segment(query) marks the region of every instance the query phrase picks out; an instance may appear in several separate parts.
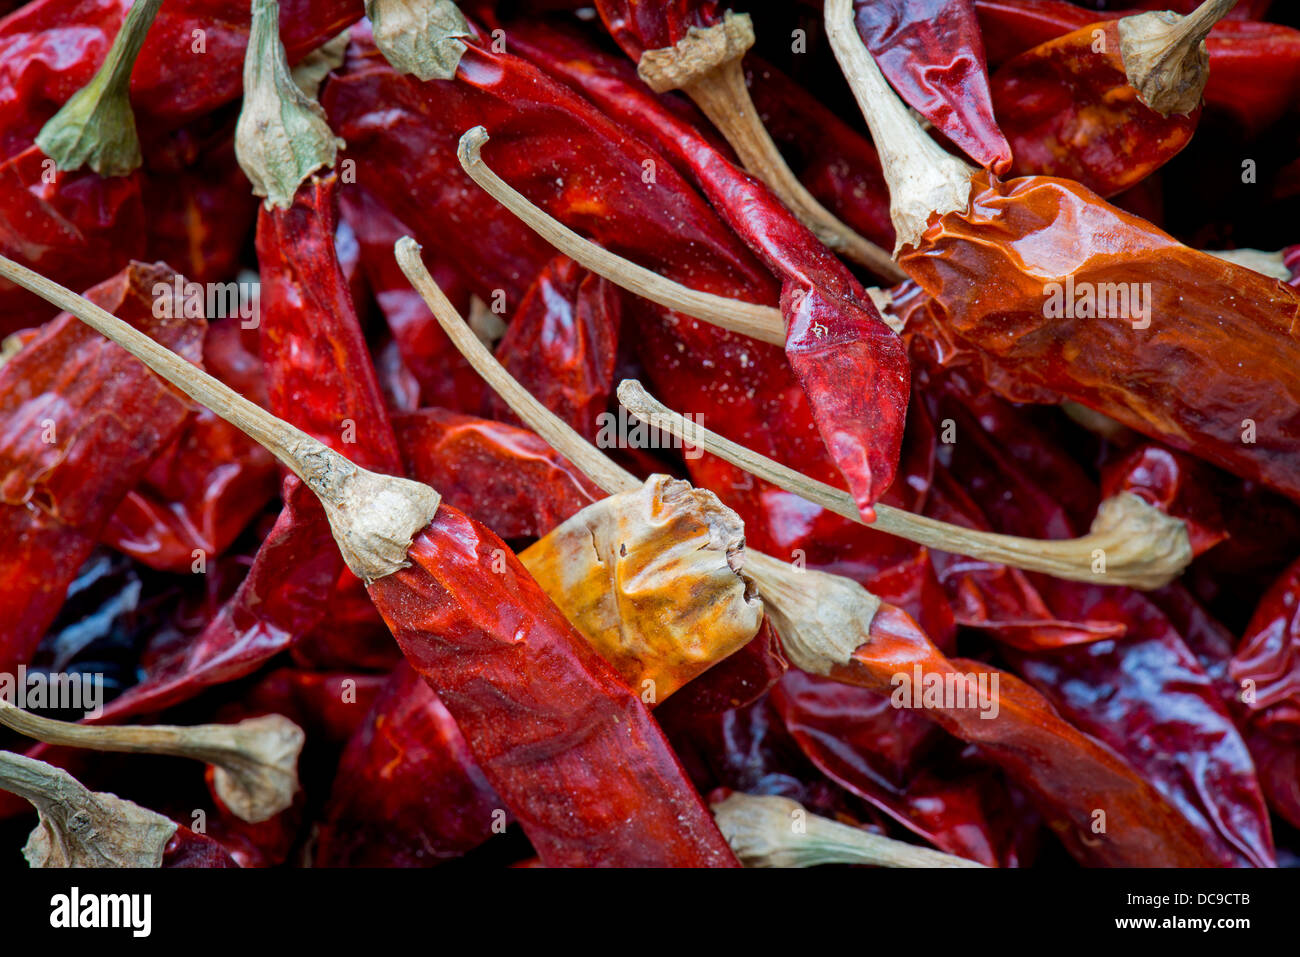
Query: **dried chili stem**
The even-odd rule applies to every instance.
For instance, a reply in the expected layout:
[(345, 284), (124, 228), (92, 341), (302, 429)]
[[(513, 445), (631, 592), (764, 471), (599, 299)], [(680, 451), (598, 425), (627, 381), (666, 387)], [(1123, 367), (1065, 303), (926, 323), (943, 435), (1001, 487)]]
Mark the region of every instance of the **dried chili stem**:
[(408, 564), (406, 553), (412, 539), (432, 518), (441, 499), (436, 491), (420, 483), (367, 471), (317, 440), (252, 403), (215, 378), (96, 305), (31, 270), (0, 255), (0, 274), (66, 311), (128, 351), (158, 375), (241, 430), (272, 453), (319, 497), (330, 521), (332, 531), (348, 567), (367, 583), (392, 573)]
[(611, 461), (569, 426), (553, 415), (511, 376), (482, 343), (446, 297), (425, 267), (420, 257), (421, 247), (409, 236), (396, 241), (394, 253), (398, 264), (453, 343), (479, 374), (535, 432), (566, 456), (604, 490), (610, 494), (639, 490), (643, 484), (637, 478)]
[(1128, 81), (1138, 92), (1139, 99), (1151, 109), (1164, 115), (1190, 113), (1198, 107), (1208, 78), (1209, 66), (1208, 52), (1204, 41), (1216, 23), (1236, 5), (1237, 0), (1205, 0), (1196, 10), (1185, 16), (1168, 11), (1159, 11), (1122, 18), (1117, 24), (1121, 41), (1120, 52)]
[[(877, 504), (877, 519), (869, 527), (933, 548), (1077, 581), (1122, 585), (1148, 589), (1161, 587), (1179, 575), (1193, 557), (1185, 523), (1158, 510), (1131, 493), (1123, 493), (1101, 502), (1090, 534), (1070, 540), (1037, 540), (974, 530)], [(700, 447), (765, 480), (851, 520), (865, 525), (849, 493), (815, 480), (710, 431), (659, 403), (635, 380), (623, 380), (618, 389), (619, 400), (634, 415), (653, 426)], [(1097, 565), (1100, 552), (1105, 565)]]
[(495, 174), (480, 157), (481, 146), (489, 140), (486, 130), (480, 126), (467, 131), (460, 140), (458, 154), (461, 165), (475, 182), (538, 234), (562, 252), (589, 270), (634, 293), (668, 308), (723, 328), (777, 345), (785, 344), (785, 325), (779, 309), (747, 303), (690, 289), (611, 253), (577, 234), (542, 211)]
[(168, 843), (178, 829), (174, 821), (111, 794), (90, 791), (69, 773), (43, 762), (0, 750), (0, 788), (25, 799), (36, 807), (40, 819), (24, 849), (24, 856), (31, 867), (154, 868), (160, 867)]
[(87, 726), (38, 716), (0, 700), (0, 724), (34, 739), (50, 744), (102, 751), (168, 755), (198, 760), (215, 767), (214, 786), (219, 797), (237, 817), (255, 824), (265, 821), (291, 806), (299, 787), (297, 764), (306, 737), (300, 727), (282, 715), (270, 715), (249, 719), (233, 725), (215, 724), (188, 726)]
[(1230, 250), (1202, 250), (1207, 254), (1230, 263), (1242, 266), (1283, 282), (1289, 282), (1292, 277), (1291, 271), (1285, 263), (1282, 250), (1270, 252), (1249, 248)]
[(279, 5), (277, 0), (253, 0), (251, 25), (243, 75), (245, 100), (236, 125), (236, 154), (239, 164), (253, 185), (255, 195), (265, 197), (267, 207), (291, 207), (299, 185), (316, 170), (334, 165), (339, 143), (330, 129), (321, 106), (295, 84), (288, 66), (287, 55), (279, 37)]
[(370, 19), (375, 44), (391, 66), (401, 73), (411, 74), (424, 81), (453, 78), (466, 46), (462, 39), (473, 36), (469, 24), (452, 0), (365, 0), (366, 15)]
[(825, 23), (831, 47), (868, 124), (891, 194), (891, 217), (898, 237), (895, 252), (918, 243), (932, 216), (968, 208), (973, 170), (960, 160), (944, 151), (923, 129), (889, 85), (863, 43), (855, 25), (853, 0), (826, 0)]
[(967, 859), (885, 837), (811, 813), (796, 801), (775, 795), (758, 796), (737, 792), (711, 807), (716, 821), (737, 856), (747, 868), (791, 868), (835, 864), (848, 864), (898, 868), (965, 867), (979, 868), (984, 866)]
[(759, 116), (745, 82), (741, 59), (755, 41), (750, 15), (727, 11), (722, 22), (704, 29), (694, 27), (673, 47), (644, 51), (638, 66), (638, 74), (657, 94), (679, 88), (692, 99), (735, 150), (745, 169), (763, 181), (798, 219), (827, 246), (895, 283), (907, 278), (889, 254), (839, 220), (813, 197), (789, 168)]
[(102, 64), (90, 82), (75, 93), (38, 133), (34, 143), (63, 171), (70, 172), (88, 165), (95, 173), (107, 177), (127, 175), (142, 165), (142, 155), (129, 95), (130, 74), (162, 0), (134, 0)]

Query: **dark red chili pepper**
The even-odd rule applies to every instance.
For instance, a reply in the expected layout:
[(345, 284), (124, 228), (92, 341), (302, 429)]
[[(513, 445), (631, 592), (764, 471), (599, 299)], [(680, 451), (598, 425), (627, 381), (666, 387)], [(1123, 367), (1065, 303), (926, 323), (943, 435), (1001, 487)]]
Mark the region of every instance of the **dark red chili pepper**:
[[(42, 329), (23, 349), (0, 368), (0, 416), (7, 422), (0, 462), (3, 538), (11, 544), (0, 557), (8, 593), (0, 614), (0, 672), (25, 664), (62, 603), (66, 588), (91, 552), (118, 502), (136, 483), (154, 458), (181, 431), (191, 411), (188, 404), (119, 349), (86, 330), (73, 316), (64, 316)], [(195, 361), (199, 359), (204, 326), (201, 319), (155, 317), (158, 284), (170, 296), (174, 275), (166, 267), (134, 264), (118, 276), (88, 291), (87, 296)]]
[(535, 434), (519, 427), (430, 407), (392, 417), (407, 465), (407, 474), (440, 490), (444, 498), (506, 539), (540, 537), (583, 508), (605, 496), (591, 481)]
[(983, 43), (972, 0), (859, 0), (855, 4), (855, 22), (859, 33), (892, 85), (909, 104), (980, 165), (1003, 174), (1011, 165), (1012, 151), (995, 120)]
[[(908, 364), (901, 343), (883, 321), (858, 282), (765, 187), (736, 168), (689, 125), (664, 108), (644, 87), (621, 82), (603, 63), (605, 56), (578, 43), (575, 37), (521, 23), (512, 28), (517, 49), (582, 92), (606, 112), (691, 169), (693, 178), (734, 230), (782, 281), (781, 309), (786, 321), (785, 353), (803, 388), (826, 446), (865, 517), (874, 517), (872, 506), (894, 480), (909, 392)], [(852, 390), (838, 388), (844, 381), (861, 384)]]
[(504, 806), (473, 761), (467, 745), (450, 713), (421, 677), (405, 662), (397, 666), (344, 751), (325, 813), (313, 865), (327, 867), (430, 867), (468, 852), (505, 828), (507, 818)]
[[(543, 268), (525, 294), (495, 352), (503, 367), (539, 400), (587, 439), (594, 442), (601, 427), (596, 418), (609, 404), (617, 351), (622, 293), (616, 286), (564, 257), (557, 257)], [(495, 417), (509, 422), (514, 418), (497, 399)]]

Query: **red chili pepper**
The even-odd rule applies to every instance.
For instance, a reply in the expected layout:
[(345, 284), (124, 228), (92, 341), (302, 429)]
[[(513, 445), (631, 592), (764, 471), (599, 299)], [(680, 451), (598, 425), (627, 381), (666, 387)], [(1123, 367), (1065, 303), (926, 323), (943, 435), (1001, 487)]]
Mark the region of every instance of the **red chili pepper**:
[(445, 501), (461, 509), (505, 539), (541, 537), (581, 509), (605, 496), (590, 480), (532, 432), (504, 423), (470, 417), (434, 407), (394, 416), (393, 423), (407, 463), (407, 474), (440, 490)]
[(859, 0), (855, 4), (855, 27), (892, 85), (909, 104), (980, 165), (1002, 174), (1011, 166), (1012, 152), (995, 119), (982, 37), (976, 18), (973, 0)]
[[(616, 286), (564, 257), (557, 257), (545, 266), (528, 289), (495, 351), (504, 368), (540, 401), (591, 442), (601, 429), (596, 417), (609, 405), (617, 352), (622, 293)], [(513, 417), (498, 399), (494, 404), (496, 418), (511, 422)]]
[[(67, 586), (91, 552), (118, 502), (136, 483), (154, 458), (182, 429), (190, 413), (189, 406), (121, 350), (87, 331), (73, 316), (64, 316), (49, 324), (0, 369), (0, 416), (7, 422), (0, 462), (3, 538), (12, 545), (0, 557), (8, 594), (0, 614), (0, 671), (9, 672), (27, 662), (62, 603)], [(203, 333), (202, 320), (155, 318), (156, 284), (170, 291), (174, 275), (164, 267), (138, 264), (87, 292), (88, 297), (193, 359), (199, 359)]]
[[(1241, 2), (1225, 19), (1216, 24), (1205, 44), (1209, 54), (1209, 79), (1204, 92), (1207, 105), (1231, 115), (1251, 136), (1273, 124), (1291, 110), (1300, 92), (1300, 31), (1280, 24), (1233, 18), (1249, 8)], [(1021, 53), (1100, 19), (1121, 17), (1122, 13), (1108, 13), (1084, 10), (1064, 0), (974, 0), (988, 46), (990, 65), (995, 67)], [(1171, 9), (1173, 5), (1161, 2), (1154, 9)], [(1269, 76), (1269, 83), (1258, 82), (1261, 75)]]
[(343, 753), (324, 817), (312, 865), (324, 867), (431, 867), (469, 852), (503, 829), (508, 820), (503, 805), (474, 762), (467, 745), (451, 714), (417, 673), (405, 662), (397, 666)]
[[(517, 49), (584, 93), (606, 112), (691, 169), (694, 179), (735, 231), (782, 281), (781, 310), (786, 321), (785, 353), (803, 388), (824, 442), (866, 519), (874, 519), (873, 505), (894, 480), (910, 386), (905, 351), (854, 277), (763, 186), (732, 165), (687, 124), (662, 107), (644, 88), (623, 83), (602, 66), (603, 55), (579, 44), (574, 37), (521, 24), (512, 28)], [(860, 384), (850, 391), (840, 387), (845, 381)]]

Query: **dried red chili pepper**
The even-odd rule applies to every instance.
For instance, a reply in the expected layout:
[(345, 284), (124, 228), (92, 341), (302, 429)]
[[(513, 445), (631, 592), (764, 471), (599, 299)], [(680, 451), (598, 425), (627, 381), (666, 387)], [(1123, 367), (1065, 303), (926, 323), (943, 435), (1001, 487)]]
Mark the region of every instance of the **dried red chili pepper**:
[[(1295, 437), (1300, 434), (1300, 379), (1294, 379), (1290, 329), (1300, 311), (1300, 294), (1277, 281), (1188, 248), (1143, 221), (1114, 209), (1084, 188), (1062, 180), (1033, 176), (1000, 183), (934, 149), (888, 90), (868, 54), (847, 33), (841, 16), (827, 20), (834, 43), (871, 122), (891, 185), (904, 266), (944, 310), (929, 335), (945, 343), (945, 362), (973, 363), (990, 388), (1017, 401), (1052, 402), (1070, 399), (1245, 477), (1257, 479), (1298, 498)], [(902, 184), (903, 175), (927, 176), (934, 187), (924, 201)], [(1124, 307), (1118, 299), (1132, 284), (1139, 305)], [(1167, 322), (1178, 316), (1178, 342), (1167, 337)], [(1099, 288), (1107, 317), (1097, 318)]]
[(468, 852), (505, 828), (507, 820), (503, 804), (474, 762), (468, 746), (450, 713), (420, 675), (405, 662), (396, 668), (342, 755), (312, 864), (325, 867), (389, 866), (429, 867)]
[[(3, 550), (8, 597), (0, 614), (0, 672), (26, 663), (63, 600), (66, 588), (90, 553), (117, 504), (145, 472), (153, 458), (180, 432), (189, 414), (189, 405), (118, 349), (91, 335), (70, 315), (50, 323), (0, 369), (0, 414), (8, 422), (2, 458), (4, 540), (22, 545)], [(156, 284), (171, 292), (174, 275), (163, 266), (135, 264), (113, 279), (93, 288), (86, 294), (195, 360), (199, 358), (203, 333), (203, 320), (155, 318)]]
[(1107, 198), (1132, 187), (1177, 154), (1190, 140), (1199, 119), (1201, 96), (1209, 72), (1202, 44), (1215, 23), (1236, 0), (1206, 0), (1197, 13), (1178, 22), (1163, 14), (1140, 15), (1090, 24), (1021, 54), (1003, 65), (992, 78), (992, 100), (1015, 153), (1012, 174), (1061, 176), (1073, 179)]
[(1012, 152), (995, 119), (983, 43), (972, 0), (857, 0), (854, 19), (858, 33), (902, 98), (980, 165), (1002, 174), (1011, 166)]
[(1228, 538), (1219, 502), (1209, 491), (1212, 481), (1207, 467), (1189, 456), (1149, 443), (1143, 443), (1119, 460), (1107, 465), (1101, 474), (1102, 494), (1108, 496), (1127, 491), (1137, 495), (1167, 513), (1182, 519), (1187, 526), (1193, 552), (1199, 554)]
[[(1209, 79), (1205, 89), (1205, 102), (1212, 108), (1230, 115), (1251, 136), (1276, 122), (1292, 109), (1300, 89), (1300, 31), (1279, 24), (1233, 19), (1247, 8), (1241, 3), (1215, 26), (1206, 42), (1209, 58)], [(996, 66), (1029, 49), (1048, 42), (1102, 18), (1114, 18), (1123, 14), (1089, 11), (1062, 0), (974, 0), (988, 48), (990, 65)], [(1159, 3), (1155, 9), (1173, 9), (1171, 4)], [(1269, 76), (1269, 83), (1259, 83), (1261, 74)]]
[(589, 479), (532, 432), (508, 424), (463, 415), (432, 407), (392, 417), (407, 464), (407, 475), (439, 489), (445, 500), (507, 539), (542, 536), (581, 509), (604, 497)]
[[(563, 257), (557, 257), (544, 267), (526, 293), (496, 349), (497, 358), (511, 375), (587, 439), (593, 441), (601, 428), (596, 417), (607, 408), (612, 390), (621, 312), (621, 293), (614, 285)], [(509, 421), (510, 413), (497, 401), (495, 417)]]
[[(872, 507), (893, 480), (900, 448), (909, 387), (906, 357), (900, 342), (882, 320), (861, 286), (765, 188), (734, 167), (703, 138), (641, 88), (623, 83), (601, 67), (602, 55), (579, 44), (574, 37), (522, 24), (512, 27), (517, 49), (584, 93), (603, 110), (691, 168), (695, 180), (733, 229), (782, 281), (781, 308), (786, 323), (785, 352), (809, 399), (813, 415), (827, 448), (868, 522), (875, 516)], [(850, 391), (840, 387), (845, 381), (860, 384)]]

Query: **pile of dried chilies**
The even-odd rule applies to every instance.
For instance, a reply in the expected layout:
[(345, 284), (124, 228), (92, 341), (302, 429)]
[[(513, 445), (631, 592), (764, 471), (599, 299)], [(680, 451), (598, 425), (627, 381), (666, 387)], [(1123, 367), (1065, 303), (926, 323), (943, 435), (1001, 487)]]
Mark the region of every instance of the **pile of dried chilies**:
[(1300, 852), (1300, 20), (1282, 3), (1172, 0), (1097, 11), (1065, 0), (828, 0), (797, 5), (527, 0), (250, 0), (38, 0), (0, 7), (0, 756), (0, 839), (31, 866), (169, 867), (714, 866), (1278, 866)]

